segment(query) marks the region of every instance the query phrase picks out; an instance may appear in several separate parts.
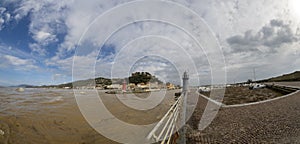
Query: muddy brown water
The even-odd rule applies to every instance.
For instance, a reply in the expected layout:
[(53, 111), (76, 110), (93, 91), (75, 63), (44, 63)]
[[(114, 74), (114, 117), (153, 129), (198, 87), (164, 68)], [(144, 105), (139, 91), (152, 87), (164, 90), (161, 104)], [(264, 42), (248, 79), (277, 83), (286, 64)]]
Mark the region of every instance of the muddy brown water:
[[(49, 144), (55, 144), (59, 143), (66, 144), (92, 144), (96, 143), (107, 144), (117, 143), (106, 138), (97, 132), (86, 122), (79, 109), (76, 103), (73, 91), (71, 90), (55, 89), (27, 89), (23, 92), (17, 92), (12, 88), (0, 88), (0, 144)], [(120, 119), (126, 119), (133, 123), (138, 121), (136, 119), (141, 113), (124, 112), (124, 107), (117, 103), (116, 104), (117, 99), (108, 94), (104, 95), (104, 92), (100, 92), (104, 97), (104, 101), (114, 114), (120, 114)], [(148, 113), (143, 115), (144, 123), (151, 123), (159, 120), (168, 109), (173, 101), (173, 96), (176, 91), (168, 91), (166, 98), (159, 107)], [(124, 113), (116, 113), (117, 109), (122, 109)]]

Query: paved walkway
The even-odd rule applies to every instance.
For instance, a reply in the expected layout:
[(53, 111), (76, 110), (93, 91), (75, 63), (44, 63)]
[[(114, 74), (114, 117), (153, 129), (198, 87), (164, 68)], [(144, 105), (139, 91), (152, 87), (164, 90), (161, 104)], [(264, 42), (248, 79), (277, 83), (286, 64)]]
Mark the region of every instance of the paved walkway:
[(275, 82), (274, 84), (286, 86), (298, 88), (300, 89), (300, 81), (296, 81), (298, 82)]
[[(197, 127), (207, 103), (207, 99), (199, 96), (197, 107), (192, 117), (188, 122), (190, 126), (188, 135), (188, 143), (300, 143), (300, 93), (299, 91), (289, 96), (281, 99), (280, 99), (264, 103), (253, 105), (239, 107), (223, 108), (220, 109), (216, 117), (210, 125), (205, 129), (203, 131), (197, 130)], [(300, 87), (300, 82), (296, 83), (279, 83), (282, 85), (292, 85), (295, 87)]]

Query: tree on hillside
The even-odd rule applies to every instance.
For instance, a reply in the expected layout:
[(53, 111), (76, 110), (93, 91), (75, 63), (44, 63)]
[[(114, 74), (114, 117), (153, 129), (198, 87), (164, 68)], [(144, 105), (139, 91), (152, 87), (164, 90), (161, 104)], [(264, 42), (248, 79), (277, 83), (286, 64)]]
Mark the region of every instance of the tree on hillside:
[(129, 78), (129, 82), (132, 83), (136, 84), (141, 83), (147, 83), (149, 82), (151, 78), (151, 74), (147, 72), (136, 72), (132, 74)]
[(134, 72), (136, 73), (132, 73), (132, 74), (129, 78), (129, 82), (132, 83), (134, 83), (136, 85), (140, 83), (145, 83), (145, 84), (149, 82), (154, 82), (163, 83), (159, 80), (154, 76), (153, 76), (148, 72)]
[(249, 84), (253, 82), (252, 79), (248, 79), (246, 83)]
[(96, 78), (95, 81), (96, 84), (107, 85), (111, 85), (112, 84), (112, 80), (110, 79), (99, 77), (100, 78)]

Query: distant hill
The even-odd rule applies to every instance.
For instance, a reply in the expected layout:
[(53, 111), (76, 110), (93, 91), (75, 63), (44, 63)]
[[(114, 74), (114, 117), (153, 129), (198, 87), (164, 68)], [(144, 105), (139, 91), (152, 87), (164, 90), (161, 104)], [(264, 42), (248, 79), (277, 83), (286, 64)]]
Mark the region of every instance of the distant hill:
[(100, 77), (93, 79), (81, 80), (77, 81), (64, 84), (56, 85), (55, 87), (63, 88), (64, 87), (68, 87), (72, 88), (73, 86), (77, 87), (86, 86), (92, 86), (96, 84), (97, 85), (108, 85), (112, 84), (112, 80), (106, 78)]
[[(53, 85), (48, 85), (36, 86), (32, 85), (24, 84), (13, 86), (8, 86), (11, 87), (15, 87), (32, 88), (43, 88), (56, 87), (61, 88), (68, 87), (73, 88), (73, 84), (75, 86), (89, 86), (97, 84), (104, 85), (110, 85), (112, 83), (110, 79), (99, 77), (99, 78), (83, 80), (75, 81), (76, 82), (71, 82), (63, 84)], [(1, 85), (0, 87), (2, 87)]]
[(273, 82), (288, 81), (300, 81), (300, 71), (295, 71), (295, 72), (288, 74), (284, 74), (280, 76), (275, 77), (263, 80), (257, 81), (260, 82)]
[(124, 80), (125, 79), (127, 82), (132, 83), (136, 83), (134, 84), (141, 83), (154, 82), (163, 83), (159, 79), (147, 72), (135, 72), (130, 76), (125, 78), (117, 78), (111, 79), (100, 77), (93, 79), (81, 80), (73, 82), (62, 84), (57, 85), (39, 86), (40, 87), (55, 87), (62, 88), (67, 87), (71, 88), (76, 87), (81, 87), (98, 85), (98, 86), (100, 85), (104, 87), (108, 85), (115, 84), (122, 84)]
[(13, 87), (34, 88), (48, 88), (52, 87), (63, 88), (67, 87), (71, 88), (76, 87), (83, 87), (96, 86), (94, 85), (105, 87), (108, 85), (115, 84), (122, 84), (124, 80), (125, 79), (127, 82), (136, 84), (141, 83), (154, 82), (163, 83), (163, 82), (159, 80), (159, 79), (147, 72), (135, 72), (130, 76), (125, 78), (117, 78), (111, 79), (100, 77), (94, 79), (80, 80), (63, 84), (55, 85), (50, 85), (36, 86), (24, 84), (15, 86), (10, 86)]
[(20, 84), (22, 85), (10, 86), (11, 87), (17, 87), (30, 88), (37, 87), (33, 85), (24, 84)]

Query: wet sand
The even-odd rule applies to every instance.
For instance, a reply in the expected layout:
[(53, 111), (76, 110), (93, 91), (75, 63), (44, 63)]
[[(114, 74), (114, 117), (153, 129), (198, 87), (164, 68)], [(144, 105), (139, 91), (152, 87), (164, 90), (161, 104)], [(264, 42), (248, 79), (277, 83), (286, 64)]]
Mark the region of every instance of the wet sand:
[[(80, 112), (75, 100), (75, 98), (72, 90), (61, 90), (39, 89), (26, 89), (24, 93), (15, 92), (14, 89), (6, 89), (0, 89), (0, 144), (22, 144), (26, 143), (29, 144), (33, 143), (48, 144), (48, 143), (53, 144), (59, 143), (66, 144), (91, 144), (98, 143), (105, 144), (118, 143), (104, 137), (94, 130), (85, 120)], [(121, 104), (115, 96), (99, 92), (104, 102), (107, 107), (116, 117), (129, 123), (138, 124), (146, 124), (158, 121), (168, 109), (173, 101), (173, 97), (176, 90), (174, 91), (168, 91), (166, 98), (159, 106), (146, 112), (133, 110)], [(88, 95), (88, 92), (84, 94)]]

